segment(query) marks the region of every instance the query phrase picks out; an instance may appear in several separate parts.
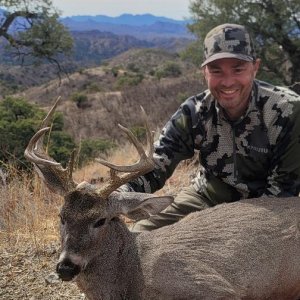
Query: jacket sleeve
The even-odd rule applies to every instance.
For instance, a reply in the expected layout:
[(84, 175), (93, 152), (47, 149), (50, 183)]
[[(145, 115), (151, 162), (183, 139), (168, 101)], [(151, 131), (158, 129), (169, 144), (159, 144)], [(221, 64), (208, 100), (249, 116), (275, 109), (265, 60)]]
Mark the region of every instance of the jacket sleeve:
[(166, 181), (173, 173), (176, 167), (180, 161), (193, 157), (194, 153), (194, 140), (192, 132), (192, 119), (195, 119), (195, 107), (193, 99), (191, 98), (185, 101), (167, 123), (163, 129), (158, 140), (154, 145), (155, 151), (153, 156), (156, 166), (153, 171), (130, 182), (126, 186), (123, 190), (131, 191), (152, 193), (163, 187)]
[(277, 139), (276, 144), (274, 147), (271, 163), (271, 169), (267, 181), (267, 185), (264, 194), (266, 196), (286, 197), (293, 196), (298, 196), (300, 191), (300, 101), (299, 97), (293, 97), (291, 102), (292, 106), (292, 113), (290, 114), (283, 112), (275, 125), (282, 127), (282, 130)]

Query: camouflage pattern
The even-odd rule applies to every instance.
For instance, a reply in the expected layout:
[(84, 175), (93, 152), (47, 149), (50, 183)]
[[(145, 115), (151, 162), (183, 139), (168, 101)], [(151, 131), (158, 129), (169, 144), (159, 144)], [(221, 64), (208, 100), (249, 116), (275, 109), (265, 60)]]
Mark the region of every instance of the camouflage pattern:
[(236, 58), (247, 61), (251, 61), (255, 60), (255, 53), (252, 40), (249, 34), (244, 26), (233, 24), (223, 24), (212, 29), (206, 36), (204, 43), (204, 56), (205, 60), (202, 65), (202, 67), (211, 62), (218, 59), (225, 58)]
[(238, 120), (234, 122), (228, 120), (222, 109), (208, 90), (186, 100), (165, 126), (158, 141), (156, 142), (154, 158), (157, 166), (154, 171), (143, 176), (128, 185), (129, 190), (144, 192), (154, 192), (164, 186), (165, 181), (170, 177), (178, 164), (182, 160), (190, 158), (194, 155), (195, 150), (199, 150), (199, 156), (201, 167), (192, 184), (196, 191), (214, 205), (219, 203), (236, 201), (240, 199), (267, 196), (287, 197), (299, 195), (300, 189), (300, 96), (286, 88), (273, 86), (263, 82), (255, 80), (253, 86), (250, 104), (245, 114)]

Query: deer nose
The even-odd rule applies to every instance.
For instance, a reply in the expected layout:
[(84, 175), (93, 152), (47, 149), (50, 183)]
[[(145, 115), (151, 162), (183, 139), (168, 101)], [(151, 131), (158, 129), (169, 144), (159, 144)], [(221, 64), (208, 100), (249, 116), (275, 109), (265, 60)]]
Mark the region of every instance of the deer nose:
[(64, 281), (69, 281), (73, 279), (74, 277), (80, 273), (80, 266), (75, 264), (69, 259), (64, 259), (64, 260), (58, 263), (56, 267), (56, 271), (61, 279)]

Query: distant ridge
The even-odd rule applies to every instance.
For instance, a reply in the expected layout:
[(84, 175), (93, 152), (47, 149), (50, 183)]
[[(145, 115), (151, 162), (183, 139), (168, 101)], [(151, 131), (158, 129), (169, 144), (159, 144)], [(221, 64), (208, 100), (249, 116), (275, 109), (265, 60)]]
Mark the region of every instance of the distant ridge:
[(149, 14), (136, 15), (128, 14), (124, 14), (117, 17), (111, 17), (102, 15), (90, 16), (86, 15), (61, 18), (61, 22), (72, 31), (79, 31), (96, 30), (110, 32), (119, 35), (130, 35), (139, 38), (147, 39), (156, 37), (160, 37), (193, 38), (187, 28), (188, 20), (176, 20), (164, 17), (159, 17)]
[(151, 14), (139, 14), (135, 15), (131, 14), (123, 14), (117, 17), (113, 17), (102, 15), (91, 16), (89, 15), (79, 15), (68, 17), (62, 18), (62, 21), (70, 20), (78, 22), (85, 22), (90, 21), (98, 23), (103, 23), (123, 25), (141, 26), (144, 25), (151, 25), (157, 22), (162, 22), (180, 24), (186, 24), (188, 21), (179, 20), (175, 20), (170, 18), (164, 17), (155, 16)]

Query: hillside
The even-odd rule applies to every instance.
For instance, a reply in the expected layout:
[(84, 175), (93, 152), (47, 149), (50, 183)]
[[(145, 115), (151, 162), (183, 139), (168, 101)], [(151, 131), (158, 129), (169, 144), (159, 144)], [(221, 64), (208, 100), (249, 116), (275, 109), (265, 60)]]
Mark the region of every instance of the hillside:
[[(78, 70), (98, 66), (106, 60), (114, 57), (131, 49), (142, 48), (147, 49), (162, 49), (172, 53), (176, 53), (182, 51), (192, 40), (185, 38), (155, 38), (148, 40), (139, 39), (135, 37), (127, 35), (118, 35), (108, 32), (103, 32), (96, 30), (90, 31), (75, 31), (71, 32), (74, 40), (74, 47), (71, 55), (66, 57), (59, 58), (60, 63), (63, 71), (70, 74)], [(56, 66), (47, 64), (31, 65), (26, 62), (21, 66), (21, 62), (11, 55), (9, 53), (5, 47), (5, 43), (0, 40), (0, 98), (6, 95), (35, 86), (38, 86), (58, 77), (58, 70)]]
[[(64, 78), (61, 82), (54, 80), (37, 87), (33, 87), (17, 94), (45, 108), (49, 107), (58, 96), (62, 97), (61, 105), (58, 107), (58, 111), (63, 111), (65, 119), (65, 129), (77, 140), (87, 138), (107, 138), (118, 142), (122, 137), (116, 125), (120, 123), (130, 127), (142, 126), (139, 111), (140, 104), (145, 107), (151, 122), (156, 128), (161, 127), (166, 121), (168, 117), (174, 113), (182, 101), (187, 97), (199, 91), (199, 76), (196, 69), (188, 63), (182, 61), (178, 55), (162, 51), (147, 49), (134, 49), (126, 52), (108, 61), (105, 65), (94, 68), (90, 68), (71, 74), (68, 78)], [(173, 66), (177, 67), (182, 74), (171, 74), (158, 80), (157, 75), (169, 65)], [(74, 99), (77, 94), (85, 96), (84, 104), (77, 103)]]

